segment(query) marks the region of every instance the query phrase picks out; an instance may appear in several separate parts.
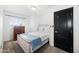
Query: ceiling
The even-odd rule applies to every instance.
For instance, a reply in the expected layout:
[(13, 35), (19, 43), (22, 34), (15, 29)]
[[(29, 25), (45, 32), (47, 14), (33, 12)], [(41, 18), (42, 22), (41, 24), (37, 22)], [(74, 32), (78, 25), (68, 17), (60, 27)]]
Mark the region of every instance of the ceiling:
[(48, 13), (48, 10), (52, 7), (56, 7), (53, 5), (35, 5), (36, 9), (37, 10), (33, 10), (31, 9), (32, 5), (4, 5), (0, 7), (3, 7), (5, 11), (14, 13), (26, 16), (31, 16), (42, 15), (46, 13), (47, 11)]

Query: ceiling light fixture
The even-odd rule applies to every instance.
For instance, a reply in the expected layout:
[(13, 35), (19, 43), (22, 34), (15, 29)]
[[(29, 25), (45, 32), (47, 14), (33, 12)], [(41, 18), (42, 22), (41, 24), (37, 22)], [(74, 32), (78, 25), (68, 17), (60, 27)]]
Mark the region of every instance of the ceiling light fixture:
[(36, 10), (36, 7), (34, 6), (31, 7), (32, 10)]

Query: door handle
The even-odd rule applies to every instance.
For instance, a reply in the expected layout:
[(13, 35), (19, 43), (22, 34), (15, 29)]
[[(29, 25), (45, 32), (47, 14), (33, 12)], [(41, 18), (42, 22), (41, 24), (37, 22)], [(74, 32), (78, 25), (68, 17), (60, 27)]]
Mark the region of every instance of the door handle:
[(58, 31), (55, 31), (55, 33), (58, 33)]

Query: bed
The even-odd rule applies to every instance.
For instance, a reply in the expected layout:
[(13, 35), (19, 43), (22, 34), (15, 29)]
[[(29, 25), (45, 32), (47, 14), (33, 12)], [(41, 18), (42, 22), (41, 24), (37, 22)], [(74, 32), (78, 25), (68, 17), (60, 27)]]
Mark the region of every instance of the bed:
[[(19, 45), (23, 50), (25, 53), (32, 53), (39, 49), (40, 48), (44, 45), (49, 41), (49, 33), (47, 32), (48, 30), (45, 31), (45, 28), (48, 27), (48, 26), (45, 25), (45, 27), (43, 25), (43, 28), (41, 28), (41, 27), (40, 25), (41, 30), (40, 28), (40, 31), (37, 31), (25, 33), (18, 35), (17, 36), (17, 41)], [(48, 29), (49, 29), (50, 28), (48, 28)], [(41, 31), (42, 30), (44, 31)]]
[(48, 33), (38, 32), (29, 32), (31, 33), (26, 33), (18, 35), (17, 37), (17, 41), (20, 46), (24, 51), (26, 53), (30, 53), (35, 51), (45, 44), (49, 41), (49, 38)]

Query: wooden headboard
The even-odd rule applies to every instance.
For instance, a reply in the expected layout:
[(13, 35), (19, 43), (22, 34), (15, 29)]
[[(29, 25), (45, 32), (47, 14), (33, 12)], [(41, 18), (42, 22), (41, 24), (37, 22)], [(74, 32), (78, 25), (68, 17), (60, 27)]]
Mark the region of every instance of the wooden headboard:
[(23, 26), (15, 26), (14, 29), (14, 41), (17, 40), (17, 34), (20, 34), (25, 33), (25, 27)]

